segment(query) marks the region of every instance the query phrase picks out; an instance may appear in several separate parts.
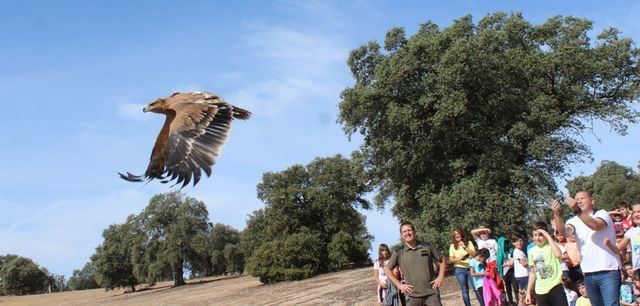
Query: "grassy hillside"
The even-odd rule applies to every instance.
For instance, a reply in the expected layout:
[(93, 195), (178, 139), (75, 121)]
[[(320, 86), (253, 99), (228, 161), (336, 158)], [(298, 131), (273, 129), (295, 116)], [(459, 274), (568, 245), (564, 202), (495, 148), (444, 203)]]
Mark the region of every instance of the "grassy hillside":
[[(106, 292), (102, 289), (89, 290), (16, 297), (0, 297), (0, 304), (5, 305), (165, 305), (299, 305), (376, 305), (375, 290), (372, 267), (332, 273), (301, 281), (279, 283), (272, 285), (262, 285), (256, 278), (248, 276), (226, 277), (216, 277), (190, 280), (187, 285), (175, 288), (171, 288), (171, 282), (160, 283), (150, 288), (141, 287), (136, 293), (124, 293), (123, 289)], [(444, 305), (458, 305), (462, 304), (457, 283), (453, 277), (447, 277), (445, 284), (440, 292)]]

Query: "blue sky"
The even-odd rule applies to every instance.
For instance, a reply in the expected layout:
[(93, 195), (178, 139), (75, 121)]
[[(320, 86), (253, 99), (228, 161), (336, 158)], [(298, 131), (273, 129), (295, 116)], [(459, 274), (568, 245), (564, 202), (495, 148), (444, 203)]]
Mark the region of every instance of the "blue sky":
[[(254, 113), (250, 121), (237, 121), (210, 178), (202, 180), (196, 188), (186, 187), (183, 191), (207, 204), (211, 220), (243, 229), (248, 214), (264, 205), (256, 197), (255, 189), (265, 171), (280, 171), (294, 164), (306, 164), (315, 158), (349, 153), (361, 144), (358, 136), (350, 142), (336, 122), (340, 91), (354, 83), (345, 61), (350, 51), (371, 40), (383, 41), (386, 31), (395, 26), (404, 27), (410, 36), (421, 23), (430, 20), (445, 28), (454, 19), (470, 13), (476, 21), (491, 11), (522, 12), (528, 21), (538, 24), (555, 15), (571, 15), (595, 21), (593, 34), (610, 25), (618, 28), (628, 37), (640, 42), (640, 5), (630, 1), (540, 1), (237, 1), (230, 5), (228, 1), (61, 1), (1, 0), (0, 5), (0, 101), (3, 110), (0, 125), (0, 161), (3, 171), (0, 181), (0, 254), (13, 253), (29, 257), (54, 273), (69, 277), (74, 269), (81, 268), (102, 240), (101, 233), (109, 224), (122, 223), (129, 214), (139, 214), (153, 194), (170, 191), (169, 186), (154, 182), (144, 186), (119, 180), (116, 171), (143, 172), (164, 116), (141, 112), (145, 103), (178, 91), (208, 90)], [(597, 137), (586, 135), (585, 140), (592, 148), (594, 161), (572, 165), (571, 174), (591, 173), (603, 158), (636, 168), (640, 129), (634, 125), (623, 138), (596, 124)], [(376, 238), (373, 244), (397, 242), (397, 221), (388, 212), (368, 211), (367, 227)]]

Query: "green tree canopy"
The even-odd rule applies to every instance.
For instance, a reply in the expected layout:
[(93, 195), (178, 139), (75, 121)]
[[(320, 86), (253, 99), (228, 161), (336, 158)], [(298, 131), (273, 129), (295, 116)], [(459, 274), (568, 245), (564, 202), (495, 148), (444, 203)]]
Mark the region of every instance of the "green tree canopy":
[(64, 275), (54, 274), (50, 274), (49, 277), (52, 292), (60, 292), (67, 291), (70, 289), (68, 283), (66, 280)]
[[(239, 245), (240, 241), (240, 231), (228, 225), (217, 223), (211, 227), (206, 236), (202, 236), (202, 240), (197, 242), (197, 250), (200, 260), (196, 261), (191, 268), (192, 275), (203, 275), (207, 276), (216, 275), (227, 273), (229, 263), (226, 258), (221, 252), (229, 245)], [(240, 254), (242, 258), (236, 259), (244, 263), (244, 254)]]
[(354, 240), (352, 235), (343, 231), (337, 232), (339, 233), (334, 234), (331, 240), (327, 246), (328, 263), (330, 270), (337, 270), (347, 268), (353, 263), (362, 263), (366, 262), (370, 243), (366, 240)]
[[(96, 248), (95, 254), (91, 256), (92, 261), (81, 270), (75, 270), (71, 282), (74, 289), (83, 289), (94, 285), (94, 281), (107, 289), (113, 289), (117, 287), (129, 287), (135, 292), (135, 285), (142, 283), (153, 285), (158, 281), (173, 280), (176, 287), (184, 284), (184, 271), (190, 271), (192, 276), (207, 276), (217, 274), (223, 274), (227, 271), (241, 272), (244, 267), (244, 255), (240, 250), (240, 232), (224, 224), (212, 225), (208, 220), (208, 212), (204, 203), (189, 197), (177, 191), (153, 196), (144, 210), (137, 215), (130, 215), (125, 223), (112, 225), (103, 232), (104, 242)], [(234, 258), (232, 263), (226, 258)]]
[(68, 282), (68, 286), (69, 286), (71, 290), (82, 290), (100, 288), (98, 281), (98, 274), (93, 262), (87, 262), (82, 269), (74, 269), (73, 273)]
[(613, 210), (620, 202), (624, 202), (628, 204), (640, 203), (640, 175), (631, 168), (621, 165), (613, 161), (608, 161), (604, 160), (593, 174), (588, 176), (579, 176), (568, 181), (566, 187), (573, 196), (577, 190), (587, 190), (591, 191), (596, 200), (596, 204), (599, 209)]
[(265, 214), (265, 229), (269, 237), (277, 237), (298, 232), (301, 226), (322, 234), (324, 240), (329, 241), (333, 235), (342, 230), (364, 238), (367, 234), (362, 215), (357, 210), (358, 206), (366, 209), (371, 206), (364, 196), (371, 189), (365, 184), (363, 168), (357, 163), (353, 163), (350, 159), (338, 155), (330, 158), (317, 158), (307, 166), (295, 165), (279, 173), (264, 173), (262, 182), (258, 186), (258, 198), (266, 203)]
[(130, 215), (124, 224), (116, 225), (111, 225), (103, 231), (102, 235), (104, 239), (103, 243), (96, 248), (96, 252), (91, 257), (92, 262), (91, 265), (87, 264), (79, 273), (75, 279), (76, 271), (74, 271), (73, 284), (74, 290), (87, 289), (85, 285), (91, 286), (91, 266), (94, 267), (100, 281), (100, 285), (106, 289), (109, 290), (121, 287), (129, 287), (135, 292), (135, 285), (139, 284), (140, 280), (135, 276), (133, 261), (135, 256), (141, 254), (142, 242), (140, 229), (138, 221), (134, 215)]
[(141, 227), (146, 235), (144, 243), (144, 257), (134, 260), (134, 265), (143, 267), (137, 270), (136, 276), (144, 282), (152, 284), (159, 280), (168, 279), (173, 279), (175, 286), (184, 285), (184, 269), (193, 263), (200, 260), (200, 254), (195, 246), (209, 231), (208, 212), (204, 203), (195, 199), (185, 196), (179, 192), (171, 192), (157, 195), (151, 198), (148, 206), (142, 211), (138, 217)]
[(224, 247), (223, 254), (225, 259), (226, 267), (226, 273), (233, 274), (239, 274), (243, 272), (245, 265), (245, 261), (244, 254), (238, 244), (226, 244), (225, 249)]
[(211, 245), (212, 249), (222, 250), (229, 244), (238, 244), (240, 239), (240, 232), (236, 229), (228, 225), (216, 223), (211, 230), (209, 234), (209, 240), (211, 241)]
[[(342, 268), (344, 263), (360, 264), (366, 261), (371, 238), (366, 229), (364, 216), (358, 212), (356, 208), (369, 208), (371, 204), (363, 197), (371, 189), (366, 184), (363, 165), (338, 155), (330, 158), (317, 158), (306, 166), (295, 165), (277, 173), (264, 173), (262, 182), (258, 186), (258, 196), (265, 204), (265, 208), (256, 211), (247, 222), (247, 228), (243, 231), (241, 244), (245, 253), (254, 257), (249, 263), (249, 269), (254, 276), (260, 277), (262, 281), (268, 282), (308, 277), (333, 268)], [(319, 251), (312, 256), (320, 261), (313, 264), (301, 259), (286, 263), (276, 258), (267, 258), (283, 256), (282, 252), (273, 252), (278, 248), (301, 239), (298, 235), (302, 231), (311, 238), (319, 240)], [(334, 248), (334, 253), (345, 250), (346, 259), (339, 265), (330, 265), (327, 258), (328, 247), (335, 235), (341, 232), (348, 234), (340, 241), (351, 245)], [(293, 256), (304, 256), (297, 251)]]
[(314, 234), (306, 228), (302, 228), (298, 233), (291, 234), (262, 244), (254, 253), (253, 257), (249, 261), (249, 265), (252, 275), (259, 277), (260, 281), (264, 283), (272, 283), (280, 281), (298, 280), (308, 278), (316, 275), (325, 270), (326, 260), (326, 245), (320, 237), (320, 234)]
[(268, 240), (266, 229), (266, 221), (264, 212), (263, 208), (256, 210), (248, 216), (245, 228), (241, 233), (240, 238), (240, 245), (243, 252), (246, 258), (250, 258), (255, 250), (263, 243)]
[(369, 178), (378, 189), (376, 204), (381, 207), (392, 197), (395, 201), (394, 214), (402, 219), (415, 221), (419, 233), (426, 233), (441, 248), (446, 244), (452, 228), (459, 226), (468, 229), (485, 222), (500, 234), (513, 224), (522, 224), (536, 205), (548, 202), (548, 196), (556, 190), (554, 178), (563, 174), (568, 164), (589, 156), (589, 150), (578, 136), (596, 119), (609, 124), (616, 132), (624, 134), (628, 123), (636, 122), (638, 114), (630, 105), (638, 99), (638, 60), (640, 53), (630, 39), (621, 38), (617, 29), (606, 29), (593, 41), (588, 34), (593, 25), (590, 21), (572, 17), (554, 17), (539, 25), (532, 25), (519, 14), (494, 13), (483, 18), (476, 24), (469, 15), (455, 20), (451, 26), (442, 29), (430, 22), (424, 23), (413, 36), (406, 39), (404, 29), (394, 28), (387, 33), (383, 51), (378, 43), (371, 42), (352, 51), (348, 61), (356, 83), (342, 92), (339, 121), (349, 136), (357, 132), (365, 136), (361, 150)]
[(46, 291), (48, 287), (54, 280), (49, 274), (47, 270), (41, 267), (29, 258), (9, 254), (2, 257), (0, 271), (1, 286), (0, 290), (3, 295), (20, 295), (42, 293)]

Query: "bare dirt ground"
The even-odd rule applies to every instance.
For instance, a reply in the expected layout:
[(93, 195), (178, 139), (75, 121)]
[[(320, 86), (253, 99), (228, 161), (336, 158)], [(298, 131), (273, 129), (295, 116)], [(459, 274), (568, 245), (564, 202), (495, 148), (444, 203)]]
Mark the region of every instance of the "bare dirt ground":
[[(202, 305), (377, 305), (372, 267), (351, 270), (321, 275), (307, 280), (277, 283), (272, 285), (262, 285), (257, 278), (249, 276), (217, 277), (189, 280), (187, 285), (173, 288), (170, 282), (160, 283), (150, 288), (141, 288), (135, 293), (126, 293), (122, 290), (106, 291), (99, 289), (37, 295), (8, 297), (0, 296), (0, 305), (149, 305), (187, 305), (191, 306)], [(442, 305), (463, 305), (458, 285), (454, 277), (448, 276), (441, 290)]]

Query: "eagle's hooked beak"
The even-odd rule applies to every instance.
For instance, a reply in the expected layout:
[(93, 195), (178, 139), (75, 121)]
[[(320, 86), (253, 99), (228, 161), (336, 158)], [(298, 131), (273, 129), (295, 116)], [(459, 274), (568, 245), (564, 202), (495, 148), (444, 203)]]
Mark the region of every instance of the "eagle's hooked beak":
[(149, 105), (145, 105), (143, 109), (144, 114), (145, 113), (149, 111), (150, 107)]

